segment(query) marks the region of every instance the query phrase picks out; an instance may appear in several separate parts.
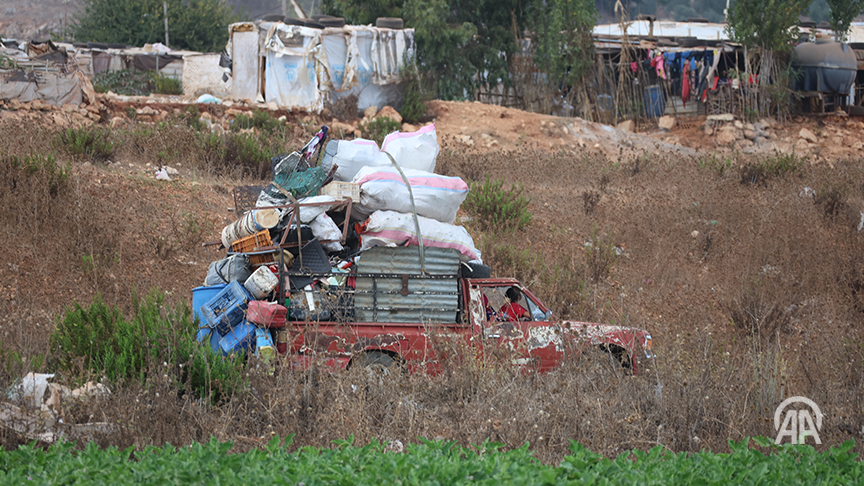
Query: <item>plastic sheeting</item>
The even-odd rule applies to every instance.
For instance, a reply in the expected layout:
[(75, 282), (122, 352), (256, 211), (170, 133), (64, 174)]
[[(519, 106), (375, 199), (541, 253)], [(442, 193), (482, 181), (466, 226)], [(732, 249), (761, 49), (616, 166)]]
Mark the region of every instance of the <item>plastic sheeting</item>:
[[(348, 94), (355, 94), (359, 96), (358, 108), (387, 104), (394, 94), (394, 88), (389, 86), (399, 82), (402, 62), (415, 56), (414, 29), (393, 30), (366, 26), (349, 26), (341, 28), (314, 29), (280, 23), (261, 23), (259, 29), (267, 29), (261, 56), (266, 57), (265, 72), (265, 100), (286, 107), (299, 107), (310, 111), (321, 112), (326, 96), (335, 99)], [(238, 32), (234, 32), (232, 45), (236, 54)], [(235, 68), (235, 85), (237, 81), (237, 73)]]
[(93, 99), (89, 93), (94, 93), (89, 80), (80, 73), (65, 75), (57, 73), (19, 70), (0, 71), (0, 99), (8, 100), (15, 99), (21, 102), (27, 102), (39, 99), (51, 105), (60, 106), (66, 104), (78, 104)]

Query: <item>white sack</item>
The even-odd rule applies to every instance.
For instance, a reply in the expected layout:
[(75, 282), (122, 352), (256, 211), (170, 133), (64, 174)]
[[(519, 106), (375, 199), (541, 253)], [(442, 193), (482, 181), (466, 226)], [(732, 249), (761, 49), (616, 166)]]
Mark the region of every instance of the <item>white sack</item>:
[(343, 250), (343, 247), (339, 241), (342, 237), (342, 233), (339, 228), (329, 215), (322, 213), (310, 222), (309, 226), (315, 236), (319, 241), (334, 240), (326, 243), (321, 243), (324, 249), (330, 252), (338, 252)]
[[(418, 215), (451, 224), (455, 221), (457, 210), (467, 196), (469, 187), (461, 178), (444, 176), (420, 170), (402, 169), (410, 184), (416, 209)], [(408, 187), (398, 170), (392, 167), (363, 167), (352, 181), (360, 185), (360, 203), (353, 210), (365, 217), (378, 210), (386, 210), (412, 214), (412, 205)]]
[[(419, 170), (429, 172), (434, 172), (437, 157), (439, 150), (435, 125), (431, 124), (413, 133), (404, 133), (396, 132), (387, 136), (384, 141), (383, 146), (401, 168)], [(369, 166), (374, 167), (392, 166), (390, 159), (385, 153), (380, 150), (374, 141), (363, 139), (357, 139), (350, 141), (340, 140), (335, 156), (328, 160), (322, 160), (322, 166), (327, 172), (335, 163), (338, 167), (334, 176), (334, 181), (351, 182), (361, 168)]]
[[(361, 249), (366, 249), (377, 246), (385, 246), (402, 245), (407, 239), (408, 245), (418, 246), (415, 223), (412, 215), (390, 211), (375, 211), (365, 223), (365, 229), (361, 235)], [(444, 223), (424, 217), (418, 217), (424, 247), (454, 248), (460, 251), (467, 261), (476, 260), (482, 263), (480, 252), (474, 245), (473, 239), (463, 227)]]

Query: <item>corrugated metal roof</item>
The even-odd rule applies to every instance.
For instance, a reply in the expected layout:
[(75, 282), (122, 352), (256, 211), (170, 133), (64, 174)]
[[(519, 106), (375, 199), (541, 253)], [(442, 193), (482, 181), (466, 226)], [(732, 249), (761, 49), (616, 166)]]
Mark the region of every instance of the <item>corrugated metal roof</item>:
[[(432, 277), (415, 277), (421, 274), (419, 247), (380, 247), (366, 250), (358, 263), (357, 270), (358, 275), (381, 273), (382, 277), (358, 277), (356, 282), (355, 311), (356, 320), (360, 322), (455, 323), (459, 305), (458, 292), (459, 253), (456, 249), (424, 248), (425, 269)], [(403, 281), (400, 275), (412, 275), (416, 278), (409, 278), (407, 287), (408, 295), (402, 296)]]
[[(703, 40), (730, 40), (725, 31), (727, 24), (665, 21), (653, 21), (653, 32), (651, 31), (650, 22), (643, 20), (628, 23), (627, 36), (649, 36), (649, 32), (653, 37), (693, 37)], [(592, 34), (599, 35), (608, 35), (619, 36), (623, 34), (620, 24), (596, 25)]]

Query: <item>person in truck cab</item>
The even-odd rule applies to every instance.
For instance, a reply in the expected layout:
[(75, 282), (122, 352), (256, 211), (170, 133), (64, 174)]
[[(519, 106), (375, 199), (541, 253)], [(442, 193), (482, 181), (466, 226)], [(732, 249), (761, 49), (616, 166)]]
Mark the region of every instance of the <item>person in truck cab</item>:
[(527, 320), (531, 319), (529, 312), (518, 303), (522, 297), (522, 292), (516, 286), (512, 286), (507, 290), (505, 294), (509, 302), (500, 308), (500, 313), (503, 319), (507, 321)]

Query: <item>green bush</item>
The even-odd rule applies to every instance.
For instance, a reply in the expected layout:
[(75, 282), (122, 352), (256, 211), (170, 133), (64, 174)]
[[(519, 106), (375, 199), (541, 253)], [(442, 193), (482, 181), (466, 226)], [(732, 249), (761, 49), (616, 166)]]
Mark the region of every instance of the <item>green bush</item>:
[(280, 128), (283, 124), (277, 119), (272, 118), (269, 112), (264, 110), (254, 110), (251, 116), (243, 114), (237, 115), (231, 123), (231, 131), (238, 131), (248, 129), (255, 128), (271, 134)]
[(110, 91), (120, 95), (131, 96), (139, 96), (146, 95), (152, 92), (151, 82), (151, 78), (146, 72), (135, 72), (128, 70), (120, 70), (116, 71), (110, 71), (95, 75), (92, 80), (95, 91), (99, 93), (106, 93)]
[(223, 359), (213, 353), (209, 346), (199, 347), (195, 340), (197, 328), (190, 309), (182, 304), (172, 308), (164, 302), (164, 296), (154, 290), (143, 302), (135, 298), (133, 319), (126, 319), (118, 308), (104, 303), (98, 294), (91, 305), (85, 308), (76, 303), (72, 308), (67, 308), (50, 338), (51, 347), (54, 352), (52, 363), (54, 370), (70, 377), (82, 372), (81, 380), (94, 376), (104, 376), (113, 384), (125, 384), (135, 381), (146, 384), (152, 373), (164, 374), (168, 365), (179, 389), (188, 384), (197, 397), (209, 397), (218, 402), (242, 387), (242, 359)]
[(153, 93), (172, 95), (182, 95), (183, 93), (182, 80), (158, 73), (151, 76), (151, 84)]
[(198, 132), (197, 141), (208, 170), (217, 175), (250, 176), (257, 178), (265, 178), (270, 172), (270, 157), (279, 151), (270, 148), (271, 144), (279, 143), (266, 137), (260, 137), (247, 133), (232, 133), (220, 134), (208, 132)]
[(503, 189), (503, 180), (491, 180), (487, 177), (485, 181), (470, 184), (470, 190), (463, 207), (474, 216), (476, 222), (480, 229), (497, 231), (506, 230), (519, 230), (531, 222), (531, 214), (528, 208), (531, 198), (523, 195), (524, 186), (515, 184), (508, 190)]
[(113, 154), (115, 148), (113, 142), (109, 140), (109, 131), (101, 129), (95, 126), (90, 127), (74, 128), (70, 128), (60, 133), (55, 141), (55, 145), (63, 149), (72, 156), (89, 156), (93, 161), (102, 162), (109, 160)]
[(803, 159), (793, 152), (786, 154), (775, 153), (775, 154), (745, 165), (740, 169), (741, 184), (766, 185), (769, 178), (780, 178), (799, 173), (801, 168), (804, 164)]
[(361, 132), (363, 138), (375, 141), (379, 146), (383, 144), (384, 138), (391, 133), (398, 131), (401, 127), (400, 123), (388, 117), (385, 116), (381, 117), (377, 117), (367, 122), (361, 122), (358, 126)]

